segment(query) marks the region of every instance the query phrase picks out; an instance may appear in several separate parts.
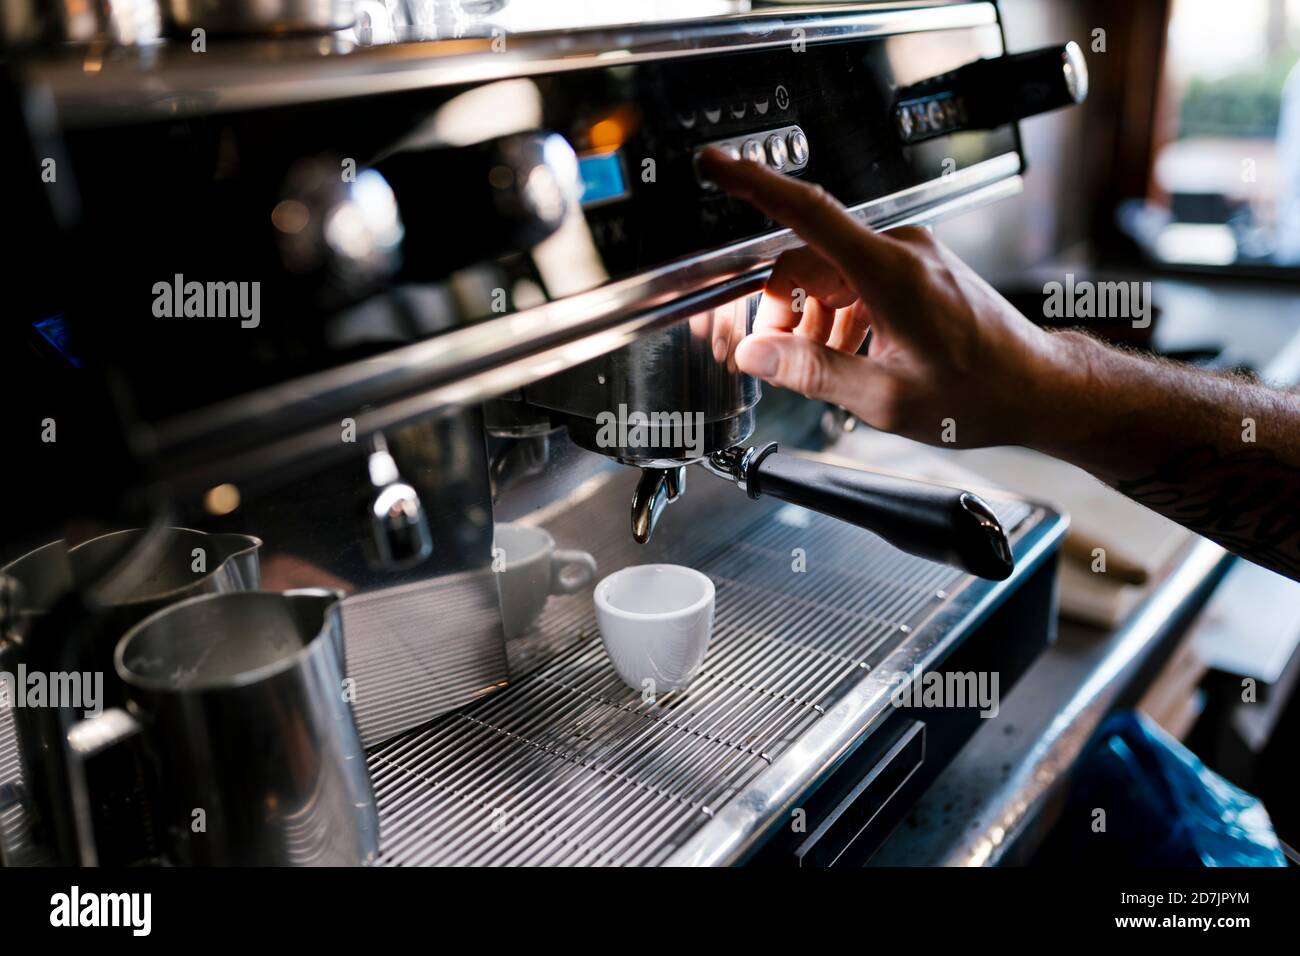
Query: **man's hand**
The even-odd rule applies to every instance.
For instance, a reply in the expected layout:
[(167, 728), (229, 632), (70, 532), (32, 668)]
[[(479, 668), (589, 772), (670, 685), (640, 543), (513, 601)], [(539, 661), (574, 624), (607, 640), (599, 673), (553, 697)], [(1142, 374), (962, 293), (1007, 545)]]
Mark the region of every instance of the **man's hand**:
[[(766, 287), (754, 334), (740, 342), (733, 358), (740, 369), (776, 385), (841, 406), (872, 426), (936, 444), (942, 440), (945, 419), (955, 421), (957, 446), (1024, 443), (1044, 425), (1048, 389), (1059, 379), (1063, 344), (1031, 323), (922, 227), (904, 227), (883, 236), (863, 226), (821, 188), (709, 149), (700, 159), (700, 172), (730, 194), (750, 202), (773, 219), (791, 228), (808, 246), (781, 254)], [(866, 355), (856, 355), (871, 329), (871, 341)]]
[[(906, 227), (881, 236), (861, 225), (822, 189), (710, 150), (700, 158), (701, 174), (790, 228), (808, 245), (780, 256), (767, 287), (757, 330), (738, 344), (733, 359), (742, 370), (771, 382), (844, 407), (868, 424), (932, 444), (954, 436), (958, 445), (1016, 444), (1031, 447), (1083, 467), (1127, 495), (1255, 562), (1300, 580), (1300, 395), (1229, 376), (1212, 374), (1123, 352), (1076, 332), (1048, 334), (1030, 322), (924, 230)], [(867, 355), (856, 354), (871, 328)], [(955, 436), (943, 433), (945, 420), (955, 425)]]

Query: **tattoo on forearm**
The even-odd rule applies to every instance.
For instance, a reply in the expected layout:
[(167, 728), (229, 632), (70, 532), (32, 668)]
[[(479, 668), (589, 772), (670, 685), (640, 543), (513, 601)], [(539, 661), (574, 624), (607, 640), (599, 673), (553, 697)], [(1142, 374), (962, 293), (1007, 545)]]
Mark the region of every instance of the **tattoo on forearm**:
[(1137, 479), (1116, 481), (1114, 485), (1118, 491), (1224, 546), (1235, 553), (1298, 580), (1300, 577), (1300, 469), (1282, 462), (1269, 450), (1253, 449), (1223, 455), (1215, 446), (1202, 446), (1188, 451), (1163, 464), (1154, 474)]

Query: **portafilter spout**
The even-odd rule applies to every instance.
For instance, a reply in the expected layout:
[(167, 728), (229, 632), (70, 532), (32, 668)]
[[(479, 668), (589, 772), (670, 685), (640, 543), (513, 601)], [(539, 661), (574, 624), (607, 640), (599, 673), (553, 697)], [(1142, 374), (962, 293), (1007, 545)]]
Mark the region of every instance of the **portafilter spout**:
[(633, 537), (640, 545), (648, 542), (665, 507), (679, 497), (685, 490), (686, 464), (667, 467), (644, 467), (633, 497), (631, 511), (631, 521)]

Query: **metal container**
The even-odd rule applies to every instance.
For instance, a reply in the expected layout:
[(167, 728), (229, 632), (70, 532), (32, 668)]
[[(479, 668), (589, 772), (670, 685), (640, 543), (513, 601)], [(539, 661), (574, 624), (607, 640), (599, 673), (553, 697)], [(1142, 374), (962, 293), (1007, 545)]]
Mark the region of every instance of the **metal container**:
[(123, 637), (115, 652), (115, 670), (127, 688), (128, 705), (73, 726), (68, 737), (73, 754), (80, 758), (138, 737), (152, 770), (152, 798), (164, 831), (163, 846), (176, 861), (186, 864), (235, 865), (361, 865), (373, 859), (378, 851), (378, 822), (362, 748), (343, 683), (343, 637), (338, 592), (316, 589), (283, 593), (251, 592), (201, 596), (156, 613)]
[[(238, 534), (209, 534), (187, 528), (119, 530), (69, 547), (62, 539), (39, 548), (0, 568), (5, 600), (0, 608), (0, 670), (17, 673), (106, 675), (100, 706), (115, 706), (123, 701), (123, 687), (111, 678), (114, 646), (126, 631), (160, 609), (195, 596), (256, 588), (260, 582), (259, 538)], [(23, 773), (22, 784), (11, 797), (38, 829), (37, 841), (50, 846), (65, 863), (84, 862), (94, 858), (88, 810), (73, 797), (80, 784), (65, 761), (66, 733), (75, 713), (66, 707), (15, 708), (14, 719)], [(74, 602), (59, 603), (77, 587), (85, 589)]]
[(188, 528), (134, 529), (108, 533), (69, 547), (65, 541), (51, 542), (0, 568), (0, 574), (13, 579), (19, 587), (15, 610), (18, 619), (29, 622), (50, 610), (62, 595), (78, 585), (95, 589), (111, 623), (105, 630), (117, 629), (103, 655), (105, 670), (111, 662), (112, 643), (130, 626), (160, 608), (195, 595), (257, 588), (260, 578), (259, 551), (263, 542), (256, 537), (239, 534), (210, 534)]
[[(704, 458), (711, 452), (740, 444), (753, 432), (755, 408), (761, 396), (760, 381), (737, 370), (731, 357), (736, 343), (750, 330), (760, 296), (753, 295), (701, 313), (605, 355), (524, 389), (526, 401), (559, 413), (577, 445), (641, 467), (667, 467)], [(642, 418), (649, 424), (643, 431), (636, 430)]]

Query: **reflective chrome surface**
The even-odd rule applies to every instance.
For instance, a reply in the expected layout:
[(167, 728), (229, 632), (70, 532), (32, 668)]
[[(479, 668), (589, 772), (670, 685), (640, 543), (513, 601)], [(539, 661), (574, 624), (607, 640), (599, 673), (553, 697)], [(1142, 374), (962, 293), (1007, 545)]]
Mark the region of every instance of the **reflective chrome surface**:
[(161, 607), (198, 594), (255, 588), (259, 579), (258, 551), (263, 543), (256, 537), (238, 534), (210, 534), (186, 528), (117, 531), (69, 546), (65, 541), (52, 542), (0, 568), (0, 573), (16, 580), (21, 590), (16, 610), (25, 615), (42, 613), (75, 585), (97, 589), (103, 600), (116, 607), (129, 608), (137, 620)]
[[(152, 528), (113, 532), (70, 546), (61, 540), (46, 545), (0, 568), (0, 579), (8, 582), (6, 618), (0, 622), (0, 669), (14, 674), (21, 665), (28, 673), (104, 675), (99, 707), (122, 703), (121, 687), (111, 678), (113, 650), (119, 638), (135, 624), (160, 609), (198, 595), (229, 593), (258, 587), (260, 539), (243, 534), (209, 534), (185, 528)], [(94, 861), (91, 809), (79, 796), (80, 772), (66, 763), (65, 736), (74, 708), (53, 705), (15, 709), (12, 718), (16, 742), (14, 762), (24, 768), (9, 779), (11, 805), (7, 814), (0, 799), (0, 843), (10, 842), (37, 825), (38, 831), (21, 839), (35, 850), (55, 852), (66, 863)], [(86, 620), (50, 613), (75, 588), (82, 590)]]
[[(144, 621), (121, 640), (115, 656), (116, 672), (128, 687), (128, 705), (157, 775), (155, 796), (164, 847), (180, 863), (227, 865), (359, 865), (373, 859), (377, 846), (376, 816), (362, 749), (353, 720), (343, 677), (343, 634), (337, 593), (320, 590), (284, 593), (251, 592), (206, 596), (183, 602)], [(75, 741), (91, 736), (83, 724), (69, 738)], [(90, 723), (111, 718), (109, 710)]]
[(228, 33), (240, 35), (310, 33), (328, 32), (352, 26), (356, 19), (355, 0), (165, 0), (169, 21), (174, 30), (183, 35), (200, 28), (214, 34)]
[(789, 45), (796, 26), (807, 43), (855, 38), (994, 25), (999, 21), (991, 2), (950, 6), (898, 8), (836, 6), (743, 13), (700, 21), (518, 35), (466, 37), (450, 45), (436, 41), (368, 47), (307, 41), (273, 41), (194, 57), (184, 45), (144, 62), (121, 57), (98, 61), (93, 72), (85, 71), (82, 59), (59, 57), (32, 62), (28, 69), (29, 79), (50, 86), (65, 123), (91, 125), (160, 116), (173, 117), (195, 111), (222, 111), (387, 93), (683, 56), (716, 54)]
[[(381, 818), (382, 862), (390, 864), (630, 864), (735, 862), (781, 810), (784, 798), (802, 792), (889, 707), (890, 674), (934, 659), (1012, 586), (977, 581), (949, 568), (907, 557), (857, 528), (765, 499), (755, 503), (719, 483), (704, 483), (666, 512), (659, 534), (642, 549), (617, 525), (592, 526), (591, 515), (610, 512), (626, 501), (636, 474), (616, 469), (598, 481), (595, 489), (544, 514), (546, 528), (560, 541), (582, 541), (607, 573), (633, 562), (664, 561), (696, 567), (715, 581), (718, 605), (714, 639), (700, 675), (689, 690), (648, 700), (624, 686), (607, 661), (597, 632), (589, 592), (553, 599), (528, 638), (552, 649), (501, 693), (373, 749), (370, 759)], [(994, 505), (1015, 536), (1016, 554), (1026, 568), (1045, 557), (1064, 528), (1060, 518), (1022, 503), (1003, 500)], [(790, 555), (794, 547), (804, 547), (823, 570), (816, 575), (791, 574)]]
[(632, 501), (631, 512), (632, 536), (637, 543), (644, 544), (649, 541), (665, 507), (678, 499), (685, 492), (686, 478), (685, 464), (673, 467), (643, 467)]
[(1080, 47), (1073, 40), (1064, 45), (1062, 60), (1062, 70), (1071, 95), (1076, 103), (1082, 103), (1087, 98), (1089, 87), (1089, 77), (1086, 59)]
[(737, 344), (750, 331), (759, 296), (750, 296), (694, 315), (689, 319), (643, 337), (632, 344), (523, 389), (526, 402), (557, 412), (566, 424), (571, 438), (581, 446), (627, 463), (651, 466), (698, 460), (713, 451), (742, 442), (753, 432), (754, 410), (762, 392), (758, 380), (737, 370), (732, 357)]
[[(366, 745), (381, 794), (387, 862), (660, 862), (689, 850), (699, 862), (732, 861), (771, 816), (770, 786), (807, 784), (825, 750), (862, 736), (871, 721), (863, 696), (846, 723), (833, 712), (882, 661), (934, 653), (1010, 586), (968, 581), (958, 572), (901, 555), (862, 531), (770, 501), (755, 503), (712, 482), (682, 498), (683, 462), (735, 445), (753, 431), (758, 386), (717, 357), (735, 325), (669, 322), (703, 314), (760, 288), (775, 258), (798, 241), (780, 230), (570, 295), (550, 281), (576, 272), (572, 255), (537, 264), (552, 302), (291, 381), (129, 434), (132, 445), (177, 465), (167, 492), (192, 510), (215, 488), (236, 489), (233, 509), (198, 512), (204, 526), (253, 529), (269, 542), (261, 554), (267, 588), (332, 587), (348, 595), (317, 630), (297, 630), (309, 649), (330, 644), (336, 653), (271, 691), (277, 673), (242, 687), (181, 705), (182, 689), (132, 687), (130, 698), (161, 771), (157, 781), (174, 828), (202, 801), (271, 793), (288, 816), (249, 815), (243, 832), (210, 827), (207, 843), (174, 829), (171, 851), (186, 861), (316, 862), (364, 860), (373, 847), (341, 793), (359, 794), (365, 771), (357, 748), (316, 728), (327, 715), (351, 727), (314, 688), (342, 679), (337, 653), (345, 653), (359, 748)], [(70, 128), (356, 96), (784, 45), (797, 24), (809, 42), (998, 23), (992, 3), (951, 6), (833, 8), (747, 15), (713, 22), (512, 37), (497, 51), (488, 37), (357, 50), (341, 36), (221, 45), (197, 58), (177, 43), (146, 58), (125, 54), (36, 57), (21, 66), (30, 82), (47, 85)], [(720, 637), (702, 685), (653, 703), (621, 691), (593, 633), (588, 588), (549, 596), (542, 616), (506, 641), (492, 530), (506, 520), (549, 527), (558, 546), (586, 554), (605, 571), (656, 556), (700, 566), (720, 578)], [(294, 232), (302, 209), (277, 207), (282, 263), (297, 271), (380, 282), (394, 270), (392, 197), (333, 187), (310, 175), (287, 182), (278, 200), (306, 208), (313, 230)], [(857, 217), (880, 228), (935, 219), (1018, 190), (1021, 160), (1010, 152), (942, 178), (854, 207)], [(707, 432), (698, 447), (637, 448), (600, 442), (588, 424), (631, 396), (653, 410), (704, 415)], [(1021, 502), (1000, 502), (1000, 516), (1019, 522), (1018, 557), (1040, 556), (1060, 527), (1053, 517)], [(842, 568), (796, 592), (788, 575), (790, 548), (810, 540)], [(87, 759), (134, 726), (119, 718), (72, 738)], [(552, 223), (557, 180), (517, 194), (529, 218)], [(296, 710), (305, 741), (279, 751), (278, 721)], [(196, 743), (187, 719), (205, 711), (221, 730)], [(639, 538), (661, 531), (639, 552), (626, 535), (629, 500)], [(220, 627), (226, 636), (253, 632), (240, 612)], [(738, 808), (749, 814), (720, 832), (709, 823)], [(809, 741), (814, 750), (797, 769), (781, 762)], [(514, 391), (483, 417), (476, 403)], [(593, 456), (551, 427), (560, 419)]]
[(299, 274), (317, 273), (328, 285), (338, 285), (345, 296), (355, 290), (362, 292), (391, 277), (400, 264), (400, 244), (404, 229), (392, 189), (377, 170), (362, 170), (354, 179), (341, 178), (339, 160), (319, 158), (300, 162), (289, 172), (279, 201), (271, 211), (270, 219), (283, 264), (288, 271)]
[(156, 43), (162, 36), (163, 16), (159, 0), (104, 0), (97, 2), (82, 0), (0, 0), (0, 48), (65, 44), (130, 45)]
[(372, 536), (370, 557), (376, 564), (391, 568), (403, 568), (413, 566), (428, 557), (432, 549), (432, 542), (425, 508), (418, 494), (400, 475), (385, 442), (379, 437), (370, 456), (368, 470), (374, 491), (369, 510)]
[[(337, 419), (355, 414), (359, 430), (381, 429), (404, 419), (497, 396), (630, 343), (649, 330), (760, 290), (777, 255), (801, 244), (790, 230), (781, 230), (626, 279), (388, 352), (371, 360), (307, 377), (164, 423), (149, 434), (163, 452), (184, 458), (187, 448), (210, 453), (215, 446), (230, 449), (223, 463), (223, 475), (262, 471), (313, 446), (337, 446)], [(1010, 153), (933, 181), (853, 208), (854, 215), (865, 223), (881, 229), (938, 220), (1020, 192), (1020, 157)], [(244, 455), (248, 442), (269, 440), (280, 434), (284, 440)], [(369, 409), (366, 404), (404, 395), (409, 397)]]

